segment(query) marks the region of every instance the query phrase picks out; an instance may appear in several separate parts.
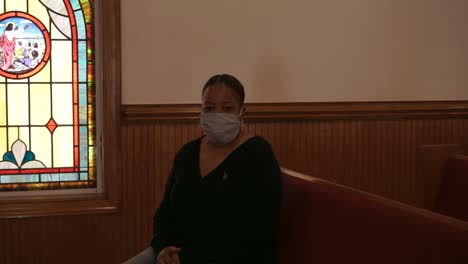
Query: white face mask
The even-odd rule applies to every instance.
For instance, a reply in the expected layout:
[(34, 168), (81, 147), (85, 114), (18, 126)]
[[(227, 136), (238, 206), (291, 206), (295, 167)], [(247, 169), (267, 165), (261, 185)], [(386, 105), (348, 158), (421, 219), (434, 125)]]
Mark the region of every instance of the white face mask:
[(212, 143), (218, 145), (224, 145), (229, 143), (233, 141), (240, 133), (241, 121), (239, 114), (223, 113), (202, 113), (200, 116), (200, 127), (204, 132), (208, 140)]

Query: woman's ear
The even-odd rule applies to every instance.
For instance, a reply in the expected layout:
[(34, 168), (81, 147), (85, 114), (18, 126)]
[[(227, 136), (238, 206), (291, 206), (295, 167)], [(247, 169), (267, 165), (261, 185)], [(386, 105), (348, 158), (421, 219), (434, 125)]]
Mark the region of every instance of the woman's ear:
[(246, 109), (243, 105), (241, 108), (241, 110), (239, 116), (241, 122), (241, 126), (244, 126), (245, 122), (244, 124), (244, 114)]
[(241, 106), (239, 116), (241, 119), (243, 118), (245, 110), (245, 107), (243, 106)]

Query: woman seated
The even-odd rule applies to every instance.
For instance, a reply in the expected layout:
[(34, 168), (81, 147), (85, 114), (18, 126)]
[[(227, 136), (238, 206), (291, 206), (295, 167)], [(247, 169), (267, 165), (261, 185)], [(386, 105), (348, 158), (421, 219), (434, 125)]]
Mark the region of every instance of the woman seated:
[(203, 136), (188, 143), (181, 148), (175, 158), (162, 201), (154, 216), (154, 237), (151, 244), (157, 264), (239, 263), (277, 264), (276, 243), (277, 220), (280, 206), (282, 185), (280, 168), (269, 143), (261, 137), (247, 132), (243, 124), (244, 102), (244, 87), (234, 76), (224, 74), (211, 77), (203, 87), (202, 96), (202, 112), (200, 116), (200, 126), (204, 133)]

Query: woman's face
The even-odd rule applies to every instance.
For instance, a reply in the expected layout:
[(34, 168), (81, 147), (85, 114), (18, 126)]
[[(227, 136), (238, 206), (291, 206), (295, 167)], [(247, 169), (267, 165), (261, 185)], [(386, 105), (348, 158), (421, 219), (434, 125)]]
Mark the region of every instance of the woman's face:
[(228, 113), (239, 114), (241, 109), (239, 98), (234, 90), (221, 84), (217, 84), (207, 88), (203, 94), (202, 99), (202, 113)]

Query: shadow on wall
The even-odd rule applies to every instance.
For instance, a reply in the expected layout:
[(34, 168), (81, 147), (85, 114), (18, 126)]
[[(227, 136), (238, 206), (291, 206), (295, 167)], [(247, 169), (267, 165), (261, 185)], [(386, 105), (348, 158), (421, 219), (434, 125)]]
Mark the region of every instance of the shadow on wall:
[(271, 55), (261, 57), (256, 66), (254, 81), (251, 98), (255, 98), (263, 102), (273, 102), (272, 98), (276, 98), (276, 100), (287, 101), (288, 97), (289, 99), (288, 88), (286, 85), (288, 80), (287, 75), (287, 71), (285, 64), (279, 56), (271, 54)]

